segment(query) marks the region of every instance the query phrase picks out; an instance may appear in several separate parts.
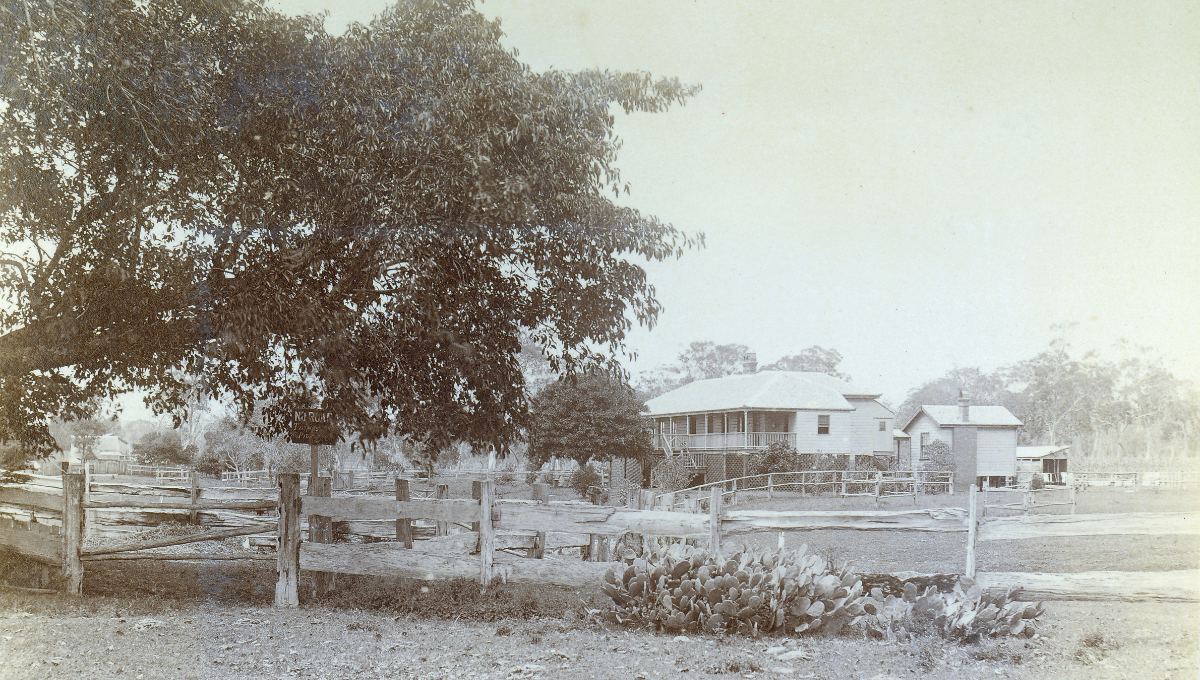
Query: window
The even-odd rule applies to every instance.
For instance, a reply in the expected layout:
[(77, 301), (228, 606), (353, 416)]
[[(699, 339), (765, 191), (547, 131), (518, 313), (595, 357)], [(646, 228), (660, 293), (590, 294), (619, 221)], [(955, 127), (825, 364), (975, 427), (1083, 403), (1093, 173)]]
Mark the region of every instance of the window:
[(920, 460), (928, 460), (927, 447), (930, 442), (930, 432), (922, 432), (920, 440)]
[(887, 430), (887, 421), (884, 420), (880, 420), (879, 423), (879, 428), (878, 428), (880, 432), (886, 432)]
[(830, 430), (830, 415), (818, 415), (817, 434), (829, 434)]

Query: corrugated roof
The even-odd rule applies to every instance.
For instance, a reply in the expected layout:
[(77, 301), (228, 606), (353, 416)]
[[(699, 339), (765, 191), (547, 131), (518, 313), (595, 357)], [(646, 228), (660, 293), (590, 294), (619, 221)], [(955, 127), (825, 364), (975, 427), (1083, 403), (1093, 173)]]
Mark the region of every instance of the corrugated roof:
[(1021, 459), (1026, 459), (1043, 458), (1064, 452), (1071, 446), (1018, 446), (1016, 449), (1016, 458)]
[(848, 411), (855, 409), (843, 395), (858, 396), (865, 394), (843, 381), (824, 374), (805, 372), (764, 371), (753, 374), (742, 374), (692, 382), (648, 401), (647, 408), (651, 416), (747, 409), (768, 409)]
[(968, 421), (961, 420), (959, 407), (955, 405), (923, 405), (922, 410), (932, 418), (941, 426), (968, 425), (995, 426), (1019, 426), (1023, 423), (1004, 407), (983, 405), (979, 406), (971, 405), (969, 408)]

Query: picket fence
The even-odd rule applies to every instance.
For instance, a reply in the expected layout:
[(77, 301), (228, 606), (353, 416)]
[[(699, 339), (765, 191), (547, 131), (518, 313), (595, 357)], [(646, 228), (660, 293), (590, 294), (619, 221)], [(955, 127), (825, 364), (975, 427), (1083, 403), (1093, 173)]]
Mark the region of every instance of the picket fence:
[[(135, 493), (87, 492), (83, 474), (63, 475), (61, 488), (27, 486), (0, 488), (0, 505), (28, 507), (31, 521), (0, 521), (0, 544), (36, 560), (63, 568), (69, 593), (81, 593), (85, 562), (107, 559), (215, 559), (203, 554), (166, 555), (146, 553), (145, 549), (234, 536), (275, 534), (276, 556), (258, 555), (277, 562), (276, 606), (297, 607), (300, 569), (316, 572), (315, 586), (329, 581), (319, 574), (344, 573), (429, 578), (468, 577), (487, 585), (496, 579), (576, 586), (594, 584), (608, 566), (603, 558), (619, 538), (663, 536), (705, 540), (718, 555), (728, 537), (758, 532), (804, 531), (821, 529), (966, 533), (965, 573), (991, 592), (1019, 585), (1031, 599), (1200, 601), (1200, 572), (1194, 570), (1163, 572), (1090, 572), (1071, 574), (998, 573), (976, 570), (975, 546), (980, 542), (1094, 535), (1198, 535), (1200, 531), (1197, 512), (1051, 515), (981, 518), (976, 491), (970, 491), (968, 508), (888, 510), (783, 511), (736, 510), (723, 507), (723, 489), (711, 488), (707, 514), (601, 506), (578, 502), (551, 502), (543, 484), (533, 500), (496, 500), (493, 480), (479, 480), (472, 499), (412, 498), (406, 480), (397, 480), (393, 498), (330, 495), (329, 478), (323, 478), (302, 496), (299, 474), (280, 474), (278, 489), (260, 489), (254, 498), (230, 498), (167, 496), (164, 488), (137, 488)], [(240, 512), (242, 520), (202, 534), (145, 541), (119, 537), (84, 549), (87, 514), (119, 510), (134, 519), (160, 511), (195, 512), (208, 517), (224, 512)], [(560, 543), (586, 546), (590, 561), (544, 557), (556, 535)], [(389, 541), (360, 543), (334, 542), (335, 526), (350, 531)], [(432, 539), (414, 542), (412, 521), (422, 519), (437, 522)], [(32, 514), (57, 515), (60, 530), (44, 529)], [(277, 510), (279, 517), (257, 519), (245, 513)], [(469, 530), (454, 534), (448, 528), (456, 523)], [(301, 540), (306, 516), (309, 538)]]

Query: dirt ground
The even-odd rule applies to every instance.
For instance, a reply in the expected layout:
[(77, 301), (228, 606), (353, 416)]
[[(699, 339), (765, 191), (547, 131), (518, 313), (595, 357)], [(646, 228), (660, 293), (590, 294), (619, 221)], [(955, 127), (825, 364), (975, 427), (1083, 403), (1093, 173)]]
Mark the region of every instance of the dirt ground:
[(905, 678), (1004, 678), (1014, 680), (1041, 678), (1195, 678), (1199, 672), (1196, 605), (1054, 603), (1047, 608), (1045, 637), (961, 646), (928, 637), (905, 643), (888, 643), (852, 637), (787, 639), (657, 635), (647, 631), (622, 629), (580, 618), (537, 619), (507, 623), (466, 623), (392, 616), (381, 612), (313, 607), (284, 611), (261, 606), (201, 605), (193, 611), (135, 615), (31, 614), (16, 600), (5, 601), (0, 618), (0, 679), (117, 678), (124, 680), (173, 679), (364, 678), (571, 678), (632, 679), (706, 677), (870, 679)]
[[(489, 591), (490, 595), (423, 594), (416, 582), (407, 586), (368, 577), (339, 577), (339, 591), (323, 601), (302, 597), (300, 610), (272, 609), (273, 562), (134, 562), (89, 565), (84, 598), (0, 591), (0, 678), (230, 679), (235, 678), (624, 678), (633, 679), (702, 677), (891, 679), (896, 678), (1200, 678), (1200, 606), (1192, 604), (1047, 602), (1039, 638), (962, 645), (931, 636), (894, 644), (858, 637), (759, 638), (663, 635), (603, 623), (600, 613), (607, 601), (596, 589), (576, 592), (547, 588)], [(1200, 542), (1194, 537), (1130, 537), (998, 542), (980, 545), (980, 570), (1003, 571), (1164, 570), (1200, 568)], [(861, 572), (913, 571), (961, 572), (964, 540), (962, 535), (831, 531), (786, 534), (789, 548), (806, 542), (813, 552), (852, 562)], [(1090, 490), (1079, 495), (1079, 512), (1196, 511), (1197, 495), (1185, 492), (1128, 494), (1117, 490)], [(832, 509), (838, 507), (874, 507), (864, 499), (800, 499), (785, 497), (741, 502), (738, 509)], [(777, 533), (735, 538), (752, 548), (775, 546)], [(950, 507), (950, 496), (922, 497), (921, 506)], [(910, 500), (886, 502), (888, 508), (913, 507)]]

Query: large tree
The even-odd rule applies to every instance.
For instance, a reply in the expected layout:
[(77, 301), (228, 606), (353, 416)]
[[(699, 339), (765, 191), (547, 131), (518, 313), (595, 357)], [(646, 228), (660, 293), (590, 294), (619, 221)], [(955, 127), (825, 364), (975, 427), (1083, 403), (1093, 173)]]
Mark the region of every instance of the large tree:
[(680, 353), (672, 364), (663, 365), (643, 376), (638, 385), (639, 396), (646, 400), (698, 380), (718, 378), (741, 372), (743, 358), (750, 351), (748, 347), (740, 344), (727, 344), (719, 345), (709, 341), (691, 343), (686, 350)]
[(606, 375), (591, 375), (576, 379), (562, 379), (545, 387), (533, 399), (529, 459), (532, 468), (539, 468), (551, 458), (572, 459), (584, 465), (593, 460), (608, 460), (614, 458), (638, 458), (651, 453), (650, 428), (641, 414), (645, 407), (629, 385)]
[(850, 376), (841, 372), (837, 368), (844, 357), (835, 349), (827, 349), (814, 345), (796, 354), (784, 356), (777, 361), (764, 367), (763, 370), (817, 372), (826, 374), (846, 381), (850, 381)]
[(324, 404), (346, 427), (369, 438), (391, 432), (442, 445), (454, 438), (504, 448), (528, 420), (518, 355), (523, 328), (560, 373), (602, 364), (615, 369), (631, 325), (652, 323), (660, 308), (636, 258), (667, 259), (703, 242), (611, 199), (621, 189), (612, 107), (655, 112), (689, 98), (697, 89), (640, 73), (533, 71), (501, 46), (499, 22), (489, 22), (466, 0), (403, 3), (340, 37), (327, 35), (317, 17), (281, 17), (252, 0), (29, 0), (0, 10), (0, 235), (6, 247), (0, 258), (0, 439), (19, 441), (31, 455), (51, 449), (47, 417), (86, 417), (100, 398), (131, 387), (147, 390), (155, 410), (186, 415), (197, 394), (232, 398), (247, 415), (257, 400), (271, 402), (266, 434), (283, 430), (292, 407)]

